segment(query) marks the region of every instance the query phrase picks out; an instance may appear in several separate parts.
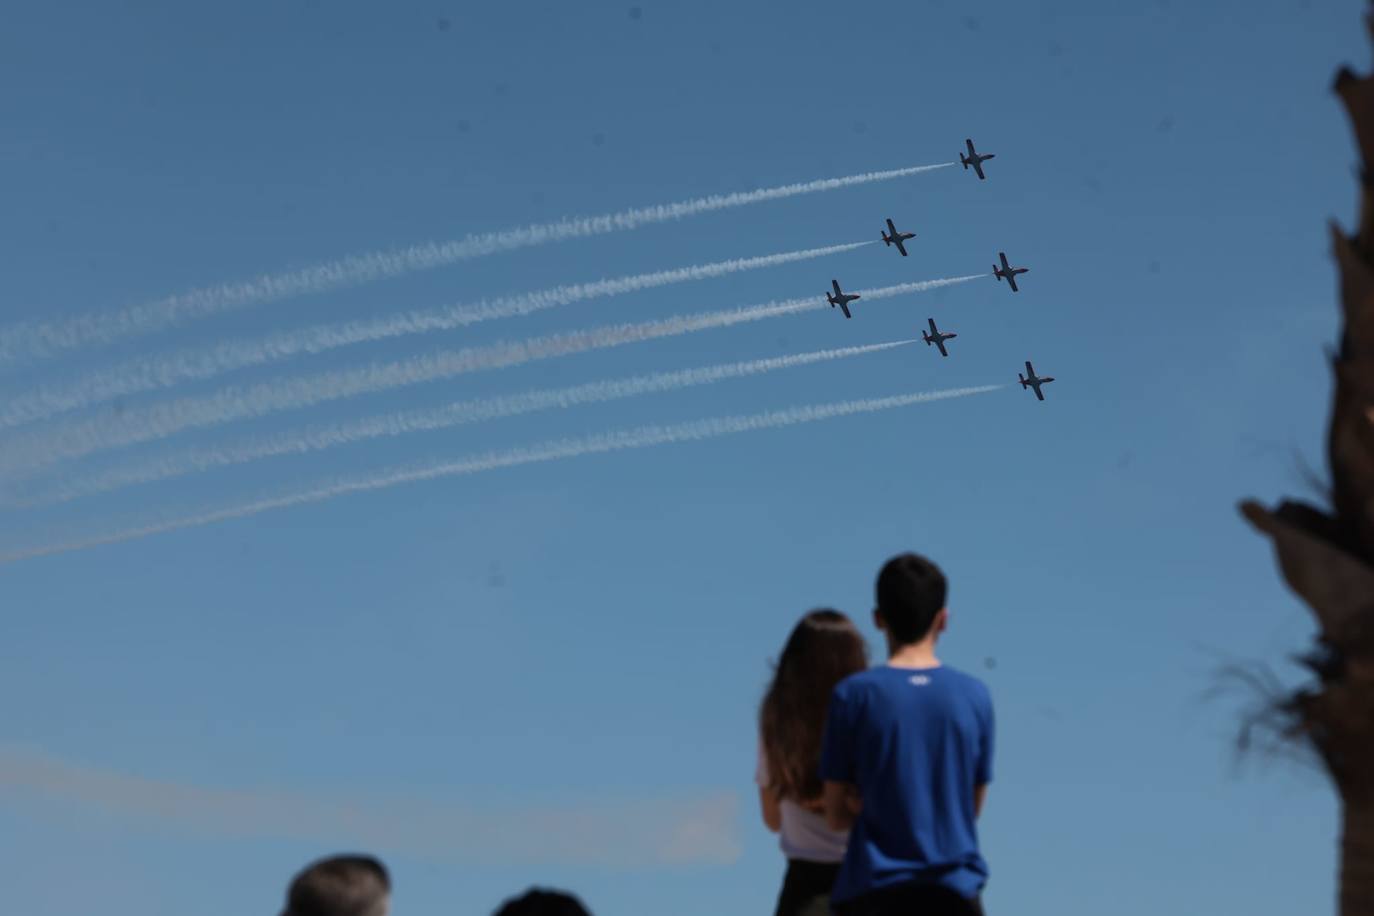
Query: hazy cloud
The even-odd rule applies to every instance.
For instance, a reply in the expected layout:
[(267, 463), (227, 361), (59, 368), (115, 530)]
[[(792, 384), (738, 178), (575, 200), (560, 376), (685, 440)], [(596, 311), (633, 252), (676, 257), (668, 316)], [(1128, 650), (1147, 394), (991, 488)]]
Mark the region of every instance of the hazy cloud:
[(733, 791), (700, 792), (671, 797), (605, 797), (558, 804), (523, 804), (510, 806), (363, 793), (351, 798), (317, 796), (291, 791), (216, 788), (161, 781), (64, 761), (32, 748), (0, 747), (0, 795), (56, 799), (141, 820), (169, 823), (201, 835), (305, 840), (392, 854), (478, 865), (551, 864), (629, 867), (733, 863), (741, 852), (735, 828), (738, 800)]

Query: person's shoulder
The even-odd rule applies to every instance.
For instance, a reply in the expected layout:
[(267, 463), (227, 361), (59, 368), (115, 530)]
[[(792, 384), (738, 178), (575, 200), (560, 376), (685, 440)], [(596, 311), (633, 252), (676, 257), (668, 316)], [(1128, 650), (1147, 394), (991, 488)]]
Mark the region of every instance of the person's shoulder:
[(835, 695), (846, 698), (868, 691), (878, 681), (879, 668), (868, 668), (853, 673), (840, 680), (834, 688)]
[(985, 682), (979, 678), (962, 670), (948, 666), (943, 666), (947, 678), (952, 686), (960, 691), (976, 697), (990, 701), (991, 697), (990, 691)]

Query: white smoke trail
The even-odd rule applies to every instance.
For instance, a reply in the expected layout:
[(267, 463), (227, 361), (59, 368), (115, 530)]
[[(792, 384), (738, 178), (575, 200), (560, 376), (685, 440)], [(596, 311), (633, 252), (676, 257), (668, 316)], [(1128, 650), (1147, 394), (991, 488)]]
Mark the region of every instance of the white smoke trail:
[(20, 550), (0, 556), (0, 564), (137, 539), (156, 534), (250, 516), (272, 510), (332, 499), (340, 496), (444, 477), (468, 475), (502, 468), (686, 441), (699, 441), (733, 434), (764, 430), (990, 392), (1006, 386), (998, 384), (798, 407), (750, 415), (707, 419), (671, 425), (653, 425), (555, 441), (541, 445), (490, 452), (459, 461), (425, 463), (356, 477), (336, 477), (309, 489), (295, 491), (184, 517), (164, 520), (82, 540)]
[[(26, 472), (59, 460), (69, 460), (100, 451), (163, 438), (187, 429), (207, 427), (352, 396), (397, 388), (477, 371), (508, 367), (570, 354), (723, 327), (825, 307), (826, 300), (812, 296), (723, 311), (673, 317), (641, 323), (616, 325), (426, 355), (403, 360), (229, 388), (204, 396), (188, 397), (125, 411), (121, 416), (98, 416), (11, 438), (0, 456), (0, 472)], [(962, 283), (985, 276), (981, 274), (900, 284), (860, 292), (865, 299), (878, 299)]]
[(0, 366), (26, 359), (42, 358), (82, 346), (101, 345), (145, 334), (197, 318), (252, 305), (442, 266), (485, 255), (557, 241), (599, 235), (740, 206), (905, 177), (954, 165), (947, 163), (878, 171), (701, 198), (590, 217), (571, 218), (504, 231), (470, 235), (458, 240), (426, 243), (395, 250), (355, 255), (293, 271), (264, 275), (246, 282), (199, 289), (109, 313), (91, 313), (57, 321), (31, 321), (0, 329)]
[(148, 462), (113, 467), (86, 478), (66, 479), (47, 493), (10, 504), (19, 508), (63, 502), (132, 485), (154, 482), (275, 456), (306, 453), (371, 439), (433, 430), (553, 409), (623, 399), (653, 393), (716, 383), (727, 380), (886, 351), (920, 341), (915, 339), (839, 348), (646, 375), (453, 403), (442, 407), (404, 411), (262, 436), (231, 445), (189, 448)]
[(678, 283), (706, 279), (846, 252), (877, 242), (852, 243), (724, 261), (565, 286), (462, 305), (276, 333), (263, 338), (222, 342), (209, 347), (161, 356), (141, 357), (73, 381), (48, 385), (32, 391), (6, 397), (0, 407), (0, 430), (46, 418), (60, 412), (85, 408), (143, 392), (156, 390), (306, 353), (314, 354), (353, 344), (439, 330), (454, 329), (489, 320), (519, 316), (598, 297), (615, 296)]

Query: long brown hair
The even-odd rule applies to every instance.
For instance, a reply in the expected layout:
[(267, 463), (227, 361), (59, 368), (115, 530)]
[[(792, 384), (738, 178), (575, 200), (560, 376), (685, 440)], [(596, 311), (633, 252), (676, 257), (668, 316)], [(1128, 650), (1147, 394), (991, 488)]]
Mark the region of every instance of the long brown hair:
[(775, 674), (761, 704), (759, 721), (761, 738), (767, 761), (770, 786), (780, 797), (803, 801), (819, 798), (822, 789), (818, 773), (821, 745), (831, 691), (840, 680), (867, 667), (867, 653), (863, 638), (849, 618), (836, 610), (824, 609), (808, 612), (795, 626), (775, 667)]

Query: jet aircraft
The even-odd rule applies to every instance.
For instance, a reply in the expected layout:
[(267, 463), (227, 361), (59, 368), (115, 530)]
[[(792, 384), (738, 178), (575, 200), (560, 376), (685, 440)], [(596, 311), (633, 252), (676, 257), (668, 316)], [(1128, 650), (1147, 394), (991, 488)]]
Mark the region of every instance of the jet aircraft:
[(852, 317), (848, 305), (849, 302), (856, 300), (861, 297), (857, 294), (846, 294), (842, 293), (837, 280), (832, 279), (833, 294), (827, 292), (827, 299), (832, 307), (839, 306), (847, 319)]
[(1013, 267), (1009, 264), (1006, 256), (1004, 252), (999, 252), (999, 257), (1001, 262), (1001, 266), (994, 265), (994, 274), (999, 281), (1006, 279), (1012, 291), (1017, 293), (1018, 289), (1015, 278), (1019, 274), (1028, 272), (1028, 268)]
[(1019, 372), (1018, 377), (1023, 390), (1029, 387), (1033, 388), (1038, 399), (1042, 401), (1045, 400), (1041, 388), (1043, 384), (1054, 381), (1054, 377), (1036, 377), (1030, 361), (1026, 361), (1025, 365), (1026, 369), (1026, 376), (1022, 376)]
[(904, 258), (908, 254), (904, 246), (904, 241), (915, 237), (915, 233), (898, 232), (894, 225), (892, 219), (888, 218), (886, 221), (888, 231), (880, 235), (886, 246), (895, 245)]
[(947, 357), (948, 353), (944, 343), (944, 341), (957, 337), (957, 333), (949, 332), (941, 333), (936, 327), (933, 317), (928, 319), (929, 329), (929, 333), (922, 331), (922, 336), (927, 345), (935, 344), (943, 357)]
[(982, 162), (995, 158), (995, 154), (985, 154), (981, 155), (975, 152), (973, 141), (970, 139), (966, 139), (968, 155), (960, 154), (960, 159), (965, 171), (972, 165), (980, 180), (985, 180), (985, 176), (981, 166)]

